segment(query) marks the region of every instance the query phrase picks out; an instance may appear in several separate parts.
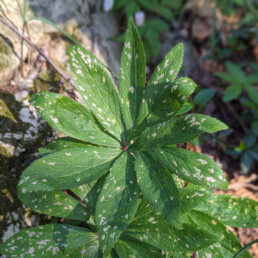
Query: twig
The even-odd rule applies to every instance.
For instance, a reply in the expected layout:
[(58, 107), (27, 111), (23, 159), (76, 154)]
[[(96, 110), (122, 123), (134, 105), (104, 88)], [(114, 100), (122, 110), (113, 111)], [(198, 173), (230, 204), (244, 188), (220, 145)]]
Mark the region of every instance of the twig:
[(8, 27), (14, 32), (18, 35), (40, 54), (57, 72), (63, 79), (69, 83), (75, 88), (75, 85), (72, 80), (65, 75), (62, 70), (58, 67), (42, 52), (37, 45), (32, 42), (17, 29), (1, 17), (0, 16), (0, 21)]

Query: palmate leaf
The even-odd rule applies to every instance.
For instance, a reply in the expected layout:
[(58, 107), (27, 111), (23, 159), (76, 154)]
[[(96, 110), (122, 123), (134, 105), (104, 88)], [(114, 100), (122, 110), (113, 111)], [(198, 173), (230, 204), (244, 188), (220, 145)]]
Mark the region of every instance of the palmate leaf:
[(71, 148), (73, 149), (59, 151), (48, 155), (36, 161), (24, 171), (19, 182), (18, 189), (19, 192), (24, 193), (32, 191), (47, 191), (73, 188), (95, 180), (107, 172), (111, 166), (113, 161), (119, 154), (121, 150), (113, 148), (83, 147), (85, 148)]
[(160, 99), (160, 98), (166, 90), (166, 89), (170, 88), (178, 73), (180, 69), (182, 63), (183, 57), (183, 44), (180, 43), (173, 48), (165, 57), (162, 62), (158, 65), (151, 78), (143, 95), (142, 103), (141, 104), (138, 118), (137, 119), (137, 123), (138, 125), (143, 121), (145, 117), (149, 115), (152, 111), (153, 106), (155, 106)]
[(123, 232), (134, 216), (137, 207), (138, 193), (138, 189), (132, 156), (126, 153), (124, 153), (116, 160), (110, 172), (107, 176), (97, 203), (96, 210), (95, 219), (98, 227), (100, 246), (101, 249), (104, 254), (108, 254), (114, 246), (121, 233)]
[(216, 218), (221, 222), (226, 225), (234, 227), (250, 228), (251, 227), (258, 227), (257, 206), (258, 208), (257, 202), (249, 198), (237, 197), (229, 195), (217, 195), (214, 199), (199, 205), (195, 209), (203, 212), (204, 213)]
[(137, 175), (139, 179), (140, 188), (142, 192), (144, 197), (156, 210), (162, 214), (167, 221), (177, 226), (180, 224), (180, 215), (179, 217), (180, 209), (180, 202), (178, 193), (176, 185), (170, 173), (165, 170), (154, 161), (150, 158), (148, 158), (145, 154), (141, 153), (134, 153), (136, 159), (135, 164), (135, 168)]
[(145, 84), (145, 56), (143, 47), (141, 39), (132, 19), (129, 19), (128, 26), (125, 37), (125, 42), (121, 58), (120, 79), (121, 106), (126, 127), (128, 129), (132, 128), (135, 124), (136, 120), (139, 110), (142, 98), (142, 96)]
[(140, 205), (137, 212), (134, 220), (129, 226), (127, 230), (123, 233), (122, 237), (129, 237), (133, 239), (139, 240), (144, 243), (146, 243), (162, 250), (172, 251), (173, 253), (182, 252), (186, 252), (199, 250), (219, 241), (219, 239), (215, 236), (205, 230), (201, 229), (194, 225), (187, 224), (183, 224), (181, 229), (176, 229), (170, 224), (165, 221), (160, 214), (155, 211), (144, 199)]
[(96, 57), (93, 59), (86, 50), (78, 46), (72, 46), (69, 50), (70, 65), (72, 73), (77, 89), (88, 108), (89, 108), (105, 129), (119, 140), (121, 140), (121, 135), (123, 131), (118, 93), (115, 88), (114, 84), (111, 78), (108, 73), (98, 61)]
[(34, 94), (30, 100), (30, 102), (37, 110), (43, 118), (43, 119), (47, 121), (50, 126), (59, 131), (63, 133), (76, 139), (88, 142), (99, 145), (116, 147), (120, 147), (119, 142), (109, 136), (105, 133), (101, 131), (100, 127), (95, 123), (95, 119), (91, 112), (82, 105), (75, 101), (70, 98), (58, 94), (47, 92), (42, 92), (40, 93)]
[(180, 143), (184, 143), (193, 139), (205, 132), (210, 133), (216, 132), (222, 130), (229, 128), (225, 124), (215, 119), (208, 116), (197, 114), (189, 114), (187, 115), (183, 115), (179, 117), (174, 117), (167, 121), (150, 127), (143, 131), (142, 133), (136, 140), (131, 147), (131, 149), (136, 150), (141, 150), (151, 148), (155, 148)]
[(31, 192), (19, 193), (19, 198), (25, 205), (30, 207), (34, 211), (43, 214), (70, 219), (84, 221), (88, 220), (90, 214), (86, 207), (85, 207), (78, 201), (69, 195), (61, 191), (49, 191), (51, 192), (43, 191), (37, 192)]
[(50, 224), (20, 231), (13, 237), (4, 242), (4, 244), (0, 246), (0, 252), (7, 255), (11, 257), (51, 257), (55, 256), (60, 257), (65, 255), (69, 255), (69, 257), (73, 257), (73, 253), (77, 251), (81, 253), (80, 257), (90, 257), (88, 256), (84, 256), (88, 249), (92, 249), (92, 243), (96, 241), (97, 235), (91, 232), (87, 229), (80, 227), (62, 224)]
[(119, 257), (131, 257), (140, 258), (144, 257), (155, 258), (160, 258), (164, 257), (159, 249), (156, 248), (140, 241), (137, 241), (125, 238), (123, 238), (117, 242), (115, 246), (115, 250)]
[(170, 147), (172, 148), (153, 149), (146, 152), (161, 165), (168, 169), (172, 173), (174, 173), (186, 181), (194, 184), (217, 188), (227, 188), (227, 182), (223, 172), (217, 164), (217, 163), (212, 160), (208, 156), (187, 150), (183, 149), (175, 148)]
[[(201, 228), (211, 232), (221, 238), (221, 241), (210, 246), (204, 249), (198, 251), (198, 257), (206, 258), (207, 254), (211, 254), (211, 257), (232, 258), (237, 251), (241, 249), (241, 245), (239, 239), (233, 234), (234, 233), (225, 227), (220, 221), (205, 214), (197, 211), (192, 210), (188, 215), (193, 222)], [(249, 253), (246, 250), (243, 257), (251, 257)]]

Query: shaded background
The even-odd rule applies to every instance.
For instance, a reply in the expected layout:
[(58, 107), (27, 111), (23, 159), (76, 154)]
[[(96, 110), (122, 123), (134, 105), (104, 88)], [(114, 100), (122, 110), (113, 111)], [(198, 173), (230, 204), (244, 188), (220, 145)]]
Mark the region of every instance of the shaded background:
[[(188, 112), (198, 112), (215, 117), (225, 122), (231, 129), (221, 133), (202, 137), (181, 147), (204, 153), (213, 158), (223, 169), (229, 181), (229, 191), (217, 192), (252, 198), (258, 201), (257, 171), (258, 147), (257, 143), (258, 125), (258, 0), (191, 0), (185, 1), (173, 0), (109, 0), (105, 1), (97, 0), (28, 0), (0, 0), (0, 15), (14, 25), (43, 51), (63, 72), (69, 76), (69, 66), (67, 60), (66, 49), (73, 43), (60, 29), (82, 44), (87, 49), (91, 51), (113, 71), (118, 74), (124, 32), (129, 18), (133, 16), (143, 40), (147, 62), (146, 71), (148, 80), (157, 65), (169, 50), (179, 42), (184, 42), (185, 53), (182, 74), (194, 79), (200, 88), (183, 108)], [(16, 194), (17, 181), (21, 173), (31, 162), (39, 157), (38, 148), (43, 147), (57, 135), (33, 110), (28, 104), (28, 100), (33, 92), (46, 91), (57, 92), (72, 97), (76, 97), (76, 93), (68, 83), (64, 82), (54, 69), (49, 66), (42, 57), (2, 23), (0, 23), (0, 205), (0, 243), (22, 228), (38, 224), (42, 220), (48, 220), (52, 218), (36, 215), (18, 201)], [(257, 238), (257, 229), (232, 229), (245, 245)], [(254, 256), (258, 254), (258, 247), (254, 245), (251, 251)]]

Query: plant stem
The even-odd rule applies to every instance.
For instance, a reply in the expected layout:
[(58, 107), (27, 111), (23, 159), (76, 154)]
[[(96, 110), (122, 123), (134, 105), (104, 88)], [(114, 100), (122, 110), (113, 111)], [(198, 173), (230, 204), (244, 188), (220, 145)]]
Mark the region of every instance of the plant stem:
[(238, 258), (240, 256), (242, 252), (248, 248), (253, 244), (258, 242), (258, 239), (257, 239), (253, 241), (248, 244), (239, 250), (233, 257), (234, 258)]
[(1, 22), (11, 29), (14, 32), (18, 35), (25, 41), (26, 41), (28, 45), (29, 45), (33, 48), (49, 63), (57, 72), (63, 79), (69, 83), (75, 88), (75, 85), (73, 81), (64, 74), (62, 70), (53, 63), (40, 49), (37, 45), (32, 42), (16, 28), (13, 26), (8, 22), (1, 17), (0, 18), (0, 22)]

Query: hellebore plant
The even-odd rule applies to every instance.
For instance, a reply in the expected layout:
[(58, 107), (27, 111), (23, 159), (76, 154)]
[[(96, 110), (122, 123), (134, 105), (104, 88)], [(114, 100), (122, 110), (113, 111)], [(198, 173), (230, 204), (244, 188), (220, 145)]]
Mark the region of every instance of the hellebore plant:
[[(198, 257), (232, 257), (241, 247), (239, 240), (225, 225), (248, 228), (257, 226), (256, 211), (256, 202), (246, 198), (238, 198), (227, 195), (214, 196), (212, 188), (227, 189), (227, 182), (222, 171), (215, 162), (205, 155), (178, 148), (176, 144), (188, 142), (205, 132), (212, 133), (228, 128), (225, 124), (213, 118), (199, 114), (176, 115), (197, 86), (190, 78), (176, 78), (183, 60), (183, 45), (179, 44), (170, 51), (159, 65), (145, 88), (145, 56), (142, 43), (134, 23), (130, 20), (126, 34), (124, 48), (122, 53), (119, 90), (119, 94), (108, 72), (97, 58), (83, 48), (76, 46), (71, 47), (69, 51), (71, 71), (78, 91), (85, 106), (65, 96), (47, 92), (36, 93), (30, 100), (40, 114), (52, 127), (68, 136), (54, 140), (45, 148), (40, 150), (42, 158), (31, 164), (23, 173), (18, 184), (18, 195), (22, 202), (36, 212), (62, 218), (58, 223), (44, 225), (21, 231), (6, 241), (0, 248), (0, 252), (11, 257), (122, 257), (189, 257), (195, 252)], [(251, 257), (246, 250), (245, 257)]]

